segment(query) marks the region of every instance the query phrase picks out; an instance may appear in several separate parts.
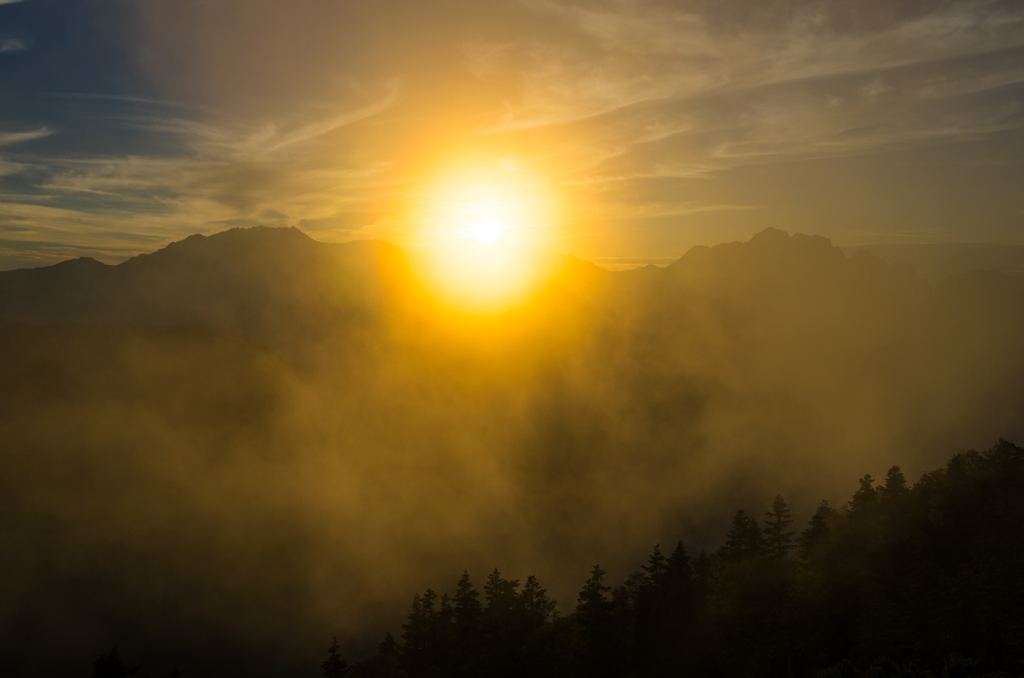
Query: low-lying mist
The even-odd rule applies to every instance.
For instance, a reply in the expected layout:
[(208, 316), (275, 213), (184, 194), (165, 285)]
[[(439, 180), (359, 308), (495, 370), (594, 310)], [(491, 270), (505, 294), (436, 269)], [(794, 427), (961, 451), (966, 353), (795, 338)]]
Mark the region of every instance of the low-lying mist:
[(692, 552), (717, 546), (723, 519), (740, 507), (757, 516), (781, 493), (804, 521), (821, 499), (849, 497), (851, 479), (899, 464), (911, 479), (961, 449), (1024, 438), (1024, 280), (982, 270), (947, 278), (933, 288), (906, 265), (888, 264), (865, 252), (849, 257), (822, 238), (765, 231), (749, 242), (694, 249), (673, 265), (612, 274), (570, 257), (545, 259), (546, 283), (531, 300), (502, 314), (477, 316), (442, 307), (412, 276), (407, 254), (379, 242), (324, 246), (291, 229), (254, 229), (193, 238), (112, 268), (81, 259), (46, 269), (0, 273), (0, 534), (2, 651), (24, 676), (78, 671), (110, 646), (190, 669), (189, 674), (279, 675), (291, 670), (310, 673), (333, 634), (358, 658), (402, 617), (413, 592), (469, 571), (479, 583), (495, 565), (512, 578), (536, 574), (564, 609), (571, 608), (589, 564), (598, 562), (618, 580), (655, 544), (684, 538)]

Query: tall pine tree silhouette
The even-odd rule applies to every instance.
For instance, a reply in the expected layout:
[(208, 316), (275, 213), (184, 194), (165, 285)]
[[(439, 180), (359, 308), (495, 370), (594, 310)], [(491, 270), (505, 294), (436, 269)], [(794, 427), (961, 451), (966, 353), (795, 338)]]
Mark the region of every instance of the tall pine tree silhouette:
[(862, 513), (869, 510), (875, 503), (878, 497), (878, 493), (873, 487), (874, 480), (870, 474), (867, 474), (859, 480), (860, 487), (853, 496), (850, 502), (850, 511), (855, 514)]
[(722, 549), (722, 554), (726, 559), (738, 561), (763, 555), (764, 549), (764, 542), (761, 530), (756, 520), (747, 516), (744, 511), (738, 510), (734, 517), (730, 530), (726, 537), (726, 542)]
[(795, 534), (788, 529), (793, 521), (791, 512), (781, 495), (777, 495), (772, 504), (771, 511), (766, 513), (764, 534), (767, 547), (767, 552), (770, 557), (777, 559), (783, 559), (792, 551)]
[(900, 501), (909, 495), (905, 477), (899, 466), (894, 465), (888, 470), (884, 486), (877, 490), (880, 495), (882, 500), (887, 502)]
[(479, 599), (479, 592), (475, 590), (467, 570), (462, 576), (457, 585), (454, 602), (456, 624), (461, 627), (470, 627), (479, 623), (481, 611), (481, 605)]
[(806, 529), (801, 532), (798, 543), (798, 554), (801, 559), (808, 560), (818, 550), (828, 545), (831, 535), (831, 523), (835, 521), (838, 516), (838, 512), (830, 506), (828, 500), (822, 500)]
[(604, 585), (604, 578), (607, 573), (598, 565), (594, 565), (590, 576), (584, 584), (578, 597), (578, 602), (576, 613), (586, 626), (589, 620), (596, 620), (606, 615), (608, 603), (605, 593), (610, 590), (610, 586)]
[(129, 667), (125, 665), (116, 647), (113, 647), (110, 652), (102, 655), (93, 662), (93, 678), (125, 678), (136, 675), (140, 668), (139, 666), (133, 667)]
[(535, 575), (529, 575), (522, 590), (521, 596), (525, 610), (529, 618), (532, 627), (537, 628), (541, 626), (552, 618), (556, 611), (556, 603), (547, 596), (546, 589), (542, 588)]
[(346, 661), (341, 658), (339, 651), (339, 644), (335, 636), (331, 645), (328, 649), (328, 657), (321, 665), (323, 678), (346, 678), (350, 673), (351, 669)]
[(650, 585), (656, 588), (662, 585), (667, 571), (667, 562), (660, 550), (660, 544), (655, 544), (652, 555), (648, 559), (647, 565), (642, 566)]

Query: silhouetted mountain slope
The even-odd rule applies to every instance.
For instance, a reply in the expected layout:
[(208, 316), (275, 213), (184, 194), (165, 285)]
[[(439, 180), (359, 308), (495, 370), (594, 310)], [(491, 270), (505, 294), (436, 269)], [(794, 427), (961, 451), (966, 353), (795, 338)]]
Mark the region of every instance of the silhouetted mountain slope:
[[(666, 282), (660, 302), (676, 305), (681, 298), (702, 325), (713, 327), (733, 339), (754, 338), (759, 343), (785, 342), (791, 346), (788, 352), (811, 351), (844, 352), (880, 339), (880, 335), (898, 331), (924, 310), (930, 291), (909, 267), (891, 266), (865, 252), (849, 259), (822, 236), (790, 235), (775, 229), (766, 229), (746, 243), (732, 243), (711, 248), (696, 247), (666, 269)], [(795, 356), (806, 360), (805, 353)]]
[(313, 340), (342, 323), (366, 323), (384, 312), (390, 276), (400, 275), (407, 262), (399, 248), (381, 242), (365, 241), (336, 245), (318, 243), (296, 229), (253, 228), (231, 230), (208, 237), (197, 234), (151, 254), (137, 256), (116, 266), (105, 266), (87, 258), (44, 268), (0, 273), (0, 317), (9, 321), (36, 322), (92, 321), (170, 325), (194, 324), (240, 331), (276, 344), (295, 339)]
[(788, 235), (773, 228), (756, 235), (749, 243), (733, 243), (712, 248), (694, 248), (666, 270), (669, 295), (684, 295), (709, 312), (714, 311), (725, 321), (732, 317), (757, 324), (744, 331), (796, 323), (807, 327), (833, 325), (839, 330), (852, 329), (844, 326), (854, 322), (876, 323), (894, 321), (893, 316), (924, 305), (928, 294), (927, 287), (909, 268), (889, 265), (864, 252), (849, 260), (826, 239), (818, 236)]
[(0, 312), (5, 320), (40, 322), (73, 321), (80, 318), (94, 302), (95, 297), (104, 293), (110, 267), (90, 258), (78, 258), (47, 267), (0, 272)]
[[(212, 236), (193, 235), (153, 253), (136, 256), (116, 266), (106, 266), (88, 258), (42, 268), (0, 272), (0, 319), (12, 322), (104, 322), (161, 325), (197, 325), (239, 331), (279, 348), (307, 345), (338, 338), (338, 334), (378, 333), (386, 323), (436, 324), (435, 315), (444, 311), (418, 281), (414, 268), (419, 263), (393, 245), (377, 241), (358, 241), (342, 244), (319, 243), (296, 229), (260, 228), (228, 230)], [(559, 307), (571, 316), (565, 305), (586, 304), (608, 274), (602, 269), (569, 256), (537, 254), (530, 263), (537, 273), (530, 314), (545, 306)]]

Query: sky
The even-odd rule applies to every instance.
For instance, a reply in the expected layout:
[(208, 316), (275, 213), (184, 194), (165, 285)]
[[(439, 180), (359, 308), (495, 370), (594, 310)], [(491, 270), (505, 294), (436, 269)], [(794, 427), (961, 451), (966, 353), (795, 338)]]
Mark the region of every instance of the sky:
[(0, 270), (43, 265), (84, 255), (112, 264), (198, 232), (208, 234), (239, 226), (296, 226), (320, 241), (378, 238), (415, 250), (445, 242), (446, 232), (492, 226), (519, 245), (571, 254), (611, 267), (670, 262), (694, 245), (742, 240), (767, 227), (829, 236), (837, 244), (956, 242), (1024, 243), (1024, 4), (1016, 0), (619, 0), (565, 2), (557, 0), (0, 0)]

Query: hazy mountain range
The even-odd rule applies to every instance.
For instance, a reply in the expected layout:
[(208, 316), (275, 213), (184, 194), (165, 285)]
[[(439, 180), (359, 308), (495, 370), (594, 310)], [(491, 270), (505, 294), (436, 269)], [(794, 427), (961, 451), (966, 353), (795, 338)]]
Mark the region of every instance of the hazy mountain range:
[[(908, 266), (862, 250), (850, 256), (824, 238), (766, 230), (747, 242), (694, 248), (672, 265), (612, 273), (570, 257), (540, 256), (543, 281), (532, 300), (497, 316), (475, 318), (447, 309), (416, 281), (415, 257), (384, 243), (322, 244), (293, 229), (256, 229), (193, 237), (112, 267), (84, 258), (40, 269), (0, 272), (0, 550), (5, 569), (0, 595), (4, 648), (23, 676), (71, 669), (115, 644), (203, 670), (268, 675), (306, 665), (326, 641), (319, 635), (394, 628), (408, 591), (501, 565), (505, 574), (537, 573), (558, 601), (569, 602), (583, 577), (578, 562), (599, 562), (618, 578), (654, 543), (684, 534), (693, 552), (716, 546), (717, 519), (742, 506), (755, 516), (780, 492), (803, 521), (820, 499), (850, 496), (849, 479), (900, 464), (911, 478), (960, 449), (1024, 438), (1024, 279), (994, 270), (965, 271), (932, 284)], [(366, 639), (349, 637), (353, 657)]]
[(851, 255), (863, 249), (890, 263), (899, 262), (909, 264), (925, 279), (933, 283), (941, 282), (946, 277), (978, 270), (994, 270), (1024, 278), (1024, 245), (1008, 245), (977, 243), (938, 243), (934, 244), (873, 244), (857, 246), (843, 246), (843, 250)]

